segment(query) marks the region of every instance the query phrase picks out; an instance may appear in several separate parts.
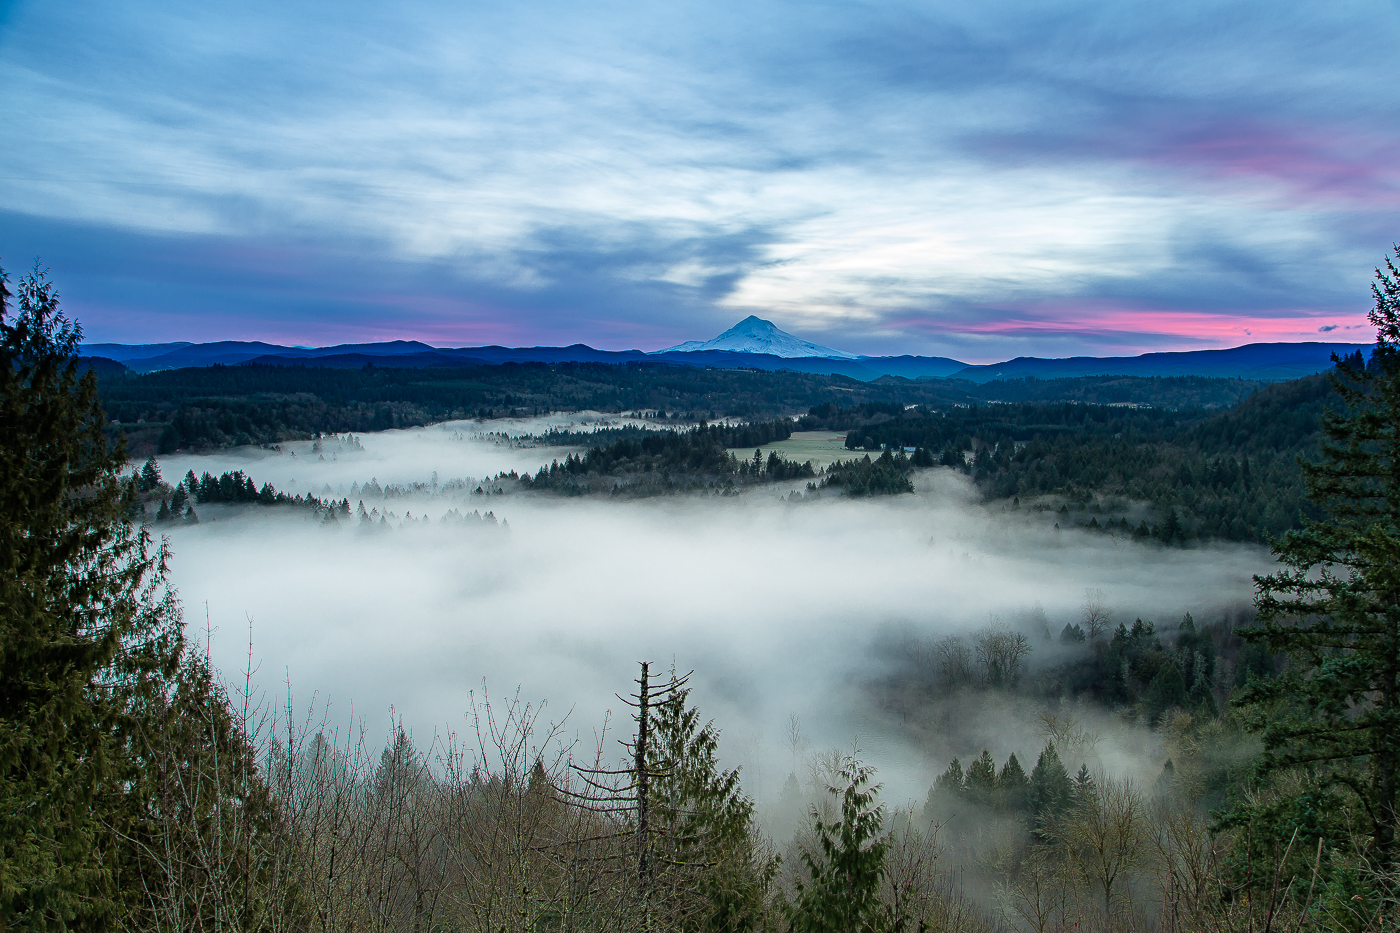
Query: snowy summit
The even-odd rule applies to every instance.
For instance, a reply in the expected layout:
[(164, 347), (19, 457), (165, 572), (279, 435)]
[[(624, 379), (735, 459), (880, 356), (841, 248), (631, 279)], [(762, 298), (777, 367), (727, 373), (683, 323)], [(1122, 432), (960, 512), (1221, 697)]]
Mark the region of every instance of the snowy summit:
[(715, 350), (746, 353), (765, 354), (783, 358), (796, 358), (817, 357), (855, 360), (858, 355), (819, 345), (780, 330), (771, 322), (751, 315), (710, 341), (688, 341), (676, 346), (652, 352), (658, 353)]

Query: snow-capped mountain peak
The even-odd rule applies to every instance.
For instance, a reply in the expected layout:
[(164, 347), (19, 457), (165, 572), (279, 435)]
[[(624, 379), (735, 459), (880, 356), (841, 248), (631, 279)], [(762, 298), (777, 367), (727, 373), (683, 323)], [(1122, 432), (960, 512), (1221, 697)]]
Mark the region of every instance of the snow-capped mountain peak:
[(746, 353), (766, 354), (783, 358), (797, 358), (816, 357), (857, 360), (858, 355), (816, 344), (783, 331), (769, 321), (751, 315), (710, 341), (688, 341), (679, 345), (654, 352), (658, 353), (715, 350)]

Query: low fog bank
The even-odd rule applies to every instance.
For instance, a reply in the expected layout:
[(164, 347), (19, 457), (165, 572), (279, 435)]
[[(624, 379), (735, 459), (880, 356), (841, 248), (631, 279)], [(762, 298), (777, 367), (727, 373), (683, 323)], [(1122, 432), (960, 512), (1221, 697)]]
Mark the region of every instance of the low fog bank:
[[(172, 575), (192, 627), (213, 626), (213, 657), (226, 676), (240, 680), (249, 656), (249, 617), (256, 684), (272, 697), (282, 697), (289, 681), (299, 706), (328, 703), (333, 724), (361, 718), (386, 735), (393, 710), (422, 746), (447, 730), (466, 732), (470, 692), (482, 688), (549, 701), (549, 719), (564, 717), (589, 747), (611, 709), (615, 728), (638, 660), (695, 671), (693, 700), (721, 728), (726, 759), (745, 768), (745, 788), (769, 803), (814, 749), (857, 746), (881, 772), (890, 802), (920, 801), (950, 758), (989, 748), (999, 761), (1013, 750), (1031, 765), (1044, 739), (1035, 726), (1041, 709), (1031, 700), (987, 698), (941, 707), (939, 723), (910, 724), (910, 710), (873, 703), (870, 686), (908, 658), (903, 647), (996, 624), (1026, 629), (1033, 650), (1028, 665), (1060, 649), (1033, 630), (1080, 621), (1086, 588), (1101, 588), (1115, 623), (1140, 616), (1171, 629), (1187, 610), (1208, 621), (1249, 601), (1251, 574), (1268, 567), (1268, 553), (1251, 546), (1169, 550), (1046, 527), (1043, 516), (984, 509), (962, 475), (939, 469), (915, 473), (918, 494), (877, 500), (782, 501), (776, 488), (733, 498), (673, 498), (624, 502), (478, 493), (457, 480), (537, 467), (559, 452), (515, 447), (490, 432), (537, 433), (540, 423), (470, 423), (360, 437), (357, 447), (330, 439), (320, 453), (249, 451), (169, 458), (160, 464), (167, 478), (237, 468), (288, 491), (317, 494), (326, 485), (339, 497), (370, 480), (404, 485), (394, 513), (426, 514), (430, 521), (371, 531), (354, 520), (326, 528), (294, 510), (254, 507), (201, 510), (201, 524), (172, 527)], [(1098, 767), (1145, 777), (1162, 766), (1151, 733), (1087, 719), (1109, 737), (1094, 751)], [(510, 525), (442, 523), (449, 508), (489, 510)], [(792, 714), (800, 718), (801, 736), (788, 736)], [(366, 508), (386, 508), (383, 496), (364, 500)]]
[(382, 486), (431, 484), (434, 472), (444, 479), (481, 479), (503, 472), (533, 470), (574, 450), (517, 443), (519, 438), (555, 430), (581, 432), (632, 425), (670, 428), (687, 427), (669, 422), (662, 424), (632, 416), (587, 411), (551, 414), (533, 418), (453, 421), (421, 427), (353, 435), (329, 436), (321, 441), (287, 441), (273, 448), (243, 447), (204, 453), (181, 453), (160, 458), (164, 478), (173, 483), (190, 471), (197, 475), (241, 470), (259, 484), (269, 482), (282, 492), (323, 497), (348, 497), (352, 488), (373, 480)]

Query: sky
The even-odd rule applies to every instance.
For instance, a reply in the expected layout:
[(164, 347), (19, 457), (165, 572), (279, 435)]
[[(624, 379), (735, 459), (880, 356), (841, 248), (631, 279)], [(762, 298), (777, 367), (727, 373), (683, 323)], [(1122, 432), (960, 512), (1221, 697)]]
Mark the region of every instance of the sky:
[(91, 341), (254, 340), (309, 345), (405, 338), (443, 346), (572, 344), (647, 351), (714, 335), (751, 313), (812, 341), (857, 353), (943, 355), (977, 363), (1021, 356), (1109, 355), (1298, 340), (1371, 341), (1369, 279), (1400, 234), (1400, 85), (1394, 80), (1400, 3), (1370, 2), (883, 2), (460, 3), (433, 0), (174, 4), (0, 1), (0, 263), (14, 275), (41, 259)]

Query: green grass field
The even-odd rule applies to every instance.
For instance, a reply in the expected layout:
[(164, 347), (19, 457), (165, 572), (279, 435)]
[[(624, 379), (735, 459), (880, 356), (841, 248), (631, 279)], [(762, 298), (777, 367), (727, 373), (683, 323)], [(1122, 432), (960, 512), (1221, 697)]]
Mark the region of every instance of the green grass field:
[[(788, 440), (765, 445), (761, 449), (765, 461), (770, 451), (775, 450), (788, 459), (799, 463), (810, 460), (815, 468), (819, 470), (839, 459), (849, 459), (857, 454), (844, 448), (845, 433), (827, 431), (795, 432)], [(745, 449), (733, 448), (729, 450), (739, 459), (752, 459), (753, 448)]]

